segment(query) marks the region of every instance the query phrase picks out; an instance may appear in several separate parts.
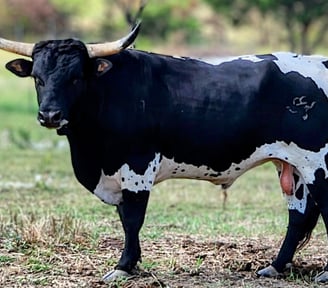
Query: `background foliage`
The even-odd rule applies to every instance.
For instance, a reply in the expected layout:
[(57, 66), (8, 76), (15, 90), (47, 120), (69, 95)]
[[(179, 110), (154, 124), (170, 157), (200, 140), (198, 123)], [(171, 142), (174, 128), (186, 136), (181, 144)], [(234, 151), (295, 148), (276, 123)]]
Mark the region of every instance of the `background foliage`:
[[(328, 0), (304, 0), (300, 1), (282, 0), (149, 0), (143, 14), (143, 26), (139, 44), (143, 48), (165, 47), (166, 49), (179, 51), (186, 47), (196, 48), (199, 53), (208, 54), (226, 54), (230, 52), (271, 50), (284, 49), (307, 53), (324, 51), (327, 43), (328, 19), (326, 13), (328, 6)], [(131, 26), (131, 15), (136, 14), (142, 0), (94, 0), (87, 5), (84, 0), (0, 0), (0, 35), (12, 39), (33, 41), (48, 38), (77, 37), (87, 41), (97, 41), (110, 40), (120, 36)]]

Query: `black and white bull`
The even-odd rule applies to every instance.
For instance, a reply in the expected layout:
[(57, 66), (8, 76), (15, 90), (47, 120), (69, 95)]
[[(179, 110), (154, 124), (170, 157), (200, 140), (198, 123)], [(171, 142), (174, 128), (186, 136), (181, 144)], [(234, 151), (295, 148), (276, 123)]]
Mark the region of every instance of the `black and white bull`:
[[(137, 26), (127, 37), (115, 42), (89, 45), (73, 39), (46, 41), (35, 44), (19, 43), (0, 38), (0, 49), (31, 57), (33, 61), (17, 59), (7, 63), (6, 67), (20, 77), (33, 76), (35, 83), (39, 107), (38, 120), (42, 126), (57, 129), (58, 134), (67, 136), (70, 146), (72, 162), (75, 174), (80, 183), (106, 203), (116, 205), (125, 233), (124, 251), (115, 269), (104, 276), (104, 280), (111, 280), (120, 275), (129, 275), (141, 257), (139, 232), (143, 224), (150, 191), (153, 185), (169, 178), (189, 178), (205, 180), (228, 187), (241, 175), (250, 169), (267, 161), (273, 161), (280, 172), (281, 189), (286, 193), (289, 209), (289, 222), (287, 235), (277, 259), (268, 267), (259, 271), (260, 275), (273, 276), (282, 271), (287, 263), (291, 261), (298, 243), (311, 232), (321, 214), (327, 228), (328, 224), (328, 99), (328, 58), (298, 55), (290, 53), (279, 53), (257, 56), (246, 56), (223, 60), (219, 63), (213, 64), (193, 59), (173, 57), (126, 49), (136, 37), (138, 30)], [(328, 272), (324, 272), (317, 280), (326, 282)]]

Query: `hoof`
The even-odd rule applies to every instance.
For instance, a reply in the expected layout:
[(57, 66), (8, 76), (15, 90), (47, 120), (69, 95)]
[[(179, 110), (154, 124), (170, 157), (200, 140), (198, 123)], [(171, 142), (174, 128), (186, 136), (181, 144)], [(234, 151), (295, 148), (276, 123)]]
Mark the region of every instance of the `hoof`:
[(118, 279), (127, 279), (133, 276), (125, 271), (121, 270), (113, 270), (107, 273), (107, 274), (103, 276), (102, 280), (105, 282), (110, 282), (114, 281)]
[(328, 281), (328, 271), (323, 271), (317, 275), (314, 279), (315, 282), (320, 283), (327, 283)]
[(259, 276), (266, 277), (271, 277), (271, 278), (280, 276), (281, 274), (271, 265), (267, 267), (256, 272), (258, 273), (255, 273)]

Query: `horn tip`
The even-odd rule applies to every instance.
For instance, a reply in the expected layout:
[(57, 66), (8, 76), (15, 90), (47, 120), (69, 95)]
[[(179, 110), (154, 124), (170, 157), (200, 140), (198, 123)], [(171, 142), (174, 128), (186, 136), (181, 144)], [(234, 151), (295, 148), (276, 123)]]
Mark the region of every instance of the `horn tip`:
[(141, 24), (142, 23), (141, 19), (138, 19), (134, 25), (129, 35), (124, 39), (122, 39), (122, 49), (124, 49), (128, 47), (134, 42), (137, 37), (140, 30)]

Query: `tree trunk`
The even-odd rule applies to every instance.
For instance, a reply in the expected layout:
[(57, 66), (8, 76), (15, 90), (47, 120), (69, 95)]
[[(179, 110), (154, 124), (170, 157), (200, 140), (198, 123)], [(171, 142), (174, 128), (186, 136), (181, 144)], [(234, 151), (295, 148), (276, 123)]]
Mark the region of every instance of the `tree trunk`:
[(301, 23), (302, 27), (301, 28), (301, 53), (304, 54), (309, 54), (311, 53), (311, 49), (309, 43), (309, 30), (311, 22), (309, 21), (307, 22), (305, 22)]
[(293, 19), (293, 14), (292, 7), (286, 7), (285, 13), (284, 18), (285, 16), (285, 25), (287, 29), (289, 46), (291, 51), (294, 52), (296, 51), (297, 43), (295, 35), (295, 28)]
[(314, 40), (311, 45), (311, 49), (312, 51), (318, 47), (324, 40), (327, 34), (328, 28), (328, 21), (326, 18), (325, 20), (320, 22), (321, 24), (321, 26), (319, 30), (316, 34), (316, 36)]

